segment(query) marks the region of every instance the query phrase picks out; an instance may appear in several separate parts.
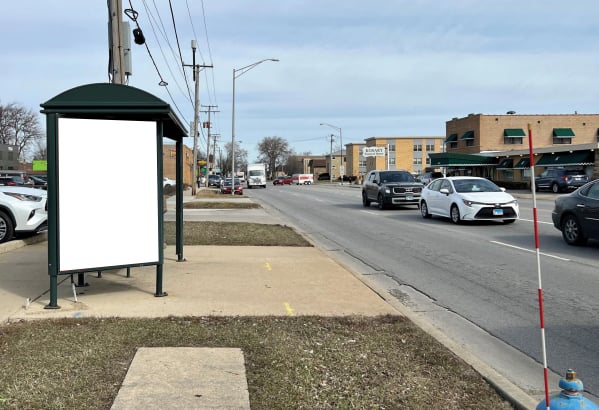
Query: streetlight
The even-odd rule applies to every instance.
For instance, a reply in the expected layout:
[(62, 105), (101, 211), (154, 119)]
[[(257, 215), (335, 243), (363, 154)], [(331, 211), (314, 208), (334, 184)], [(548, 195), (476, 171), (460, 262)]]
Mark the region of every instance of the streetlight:
[(232, 174), (232, 195), (234, 195), (235, 166), (235, 80), (242, 75), (248, 71), (252, 69), (263, 62), (268, 61), (278, 62), (280, 60), (271, 58), (269, 59), (264, 59), (254, 63), (238, 69), (233, 68), (233, 74), (232, 78), (233, 80), (232, 103), (232, 147), (231, 145), (232, 153), (232, 160), (231, 162), (232, 166), (231, 170)]
[[(340, 139), (341, 151), (340, 173), (341, 181), (341, 185), (343, 185), (344, 167), (343, 145), (342, 134), (342, 129), (339, 127), (326, 123), (320, 123), (321, 126), (327, 126), (335, 129), (338, 130)], [(331, 160), (332, 162), (332, 158), (331, 156)]]

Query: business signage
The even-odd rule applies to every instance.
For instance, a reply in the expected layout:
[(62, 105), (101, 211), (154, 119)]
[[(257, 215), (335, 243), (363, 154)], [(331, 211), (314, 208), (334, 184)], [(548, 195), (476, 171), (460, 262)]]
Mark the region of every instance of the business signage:
[(370, 157), (385, 156), (385, 147), (381, 146), (377, 146), (375, 147), (365, 147), (364, 146), (362, 155), (365, 157)]

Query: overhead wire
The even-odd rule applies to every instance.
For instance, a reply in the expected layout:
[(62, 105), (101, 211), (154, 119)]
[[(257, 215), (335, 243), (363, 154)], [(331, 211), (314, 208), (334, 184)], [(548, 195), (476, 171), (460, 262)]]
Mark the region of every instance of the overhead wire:
[[(177, 111), (183, 119), (184, 117), (177, 105), (175, 101), (172, 97), (168, 88), (168, 83), (164, 79), (151, 52), (147, 43), (147, 41), (144, 41), (145, 48), (151, 60), (160, 79), (159, 85), (164, 86), (168, 93)], [(131, 0), (129, 0), (130, 9), (126, 9), (125, 13), (135, 24), (138, 29), (141, 30), (138, 20), (138, 14), (133, 8)]]
[[(173, 56), (176, 60), (176, 53), (172, 46), (171, 46), (167, 35), (159, 12), (154, 1), (154, 7), (158, 16), (158, 20), (147, 6), (146, 0), (141, 0), (150, 18), (149, 22), (157, 42), (159, 48), (165, 63), (174, 82), (181, 93), (186, 98), (188, 98), (185, 92), (181, 86), (175, 74), (172, 69), (168, 59), (165, 54), (158, 36), (156, 33), (156, 26), (163, 39), (164, 39)], [(177, 66), (179, 69), (178, 73), (182, 75), (183, 68)], [(190, 99), (189, 102), (193, 108), (193, 101)]]
[[(171, 15), (172, 22), (179, 54), (181, 65), (184, 66), (184, 63), (181, 50), (175, 19), (172, 4), (172, 0), (169, 0), (169, 7)], [(184, 77), (190, 99), (192, 99), (191, 94), (190, 86), (189, 83), (185, 70), (183, 70)]]

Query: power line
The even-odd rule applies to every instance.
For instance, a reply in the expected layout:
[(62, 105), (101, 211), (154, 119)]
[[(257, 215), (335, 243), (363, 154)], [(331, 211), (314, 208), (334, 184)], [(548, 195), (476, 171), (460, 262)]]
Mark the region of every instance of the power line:
[[(181, 64), (184, 65), (184, 61), (183, 61), (181, 49), (179, 41), (177, 29), (175, 20), (174, 13), (172, 6), (172, 2), (173, 1), (169, 0), (169, 5), (171, 16), (174, 31), (180, 58)], [(191, 101), (191, 98), (192, 100), (189, 83), (184, 69), (183, 72), (189, 95), (190, 99)]]

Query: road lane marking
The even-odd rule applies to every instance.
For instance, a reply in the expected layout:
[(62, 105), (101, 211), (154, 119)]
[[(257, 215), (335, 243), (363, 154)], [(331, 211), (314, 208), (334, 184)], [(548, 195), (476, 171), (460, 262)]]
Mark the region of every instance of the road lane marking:
[[(520, 250), (531, 253), (536, 253), (536, 251), (513, 245), (497, 241), (489, 241), (492, 243)], [(541, 252), (538, 254), (563, 261), (571, 261), (570, 259), (564, 258), (557, 256)]]
[[(553, 223), (552, 222), (536, 221), (539, 223), (551, 225), (553, 225)], [(529, 222), (534, 222), (534, 220), (530, 220), (521, 218), (518, 220)]]
[(380, 216), (383, 214), (380, 212), (376, 212), (364, 210), (359, 211), (365, 213), (372, 215)]
[(291, 307), (289, 303), (286, 302), (284, 303), (286, 311), (288, 316), (295, 316), (295, 312), (294, 311)]

